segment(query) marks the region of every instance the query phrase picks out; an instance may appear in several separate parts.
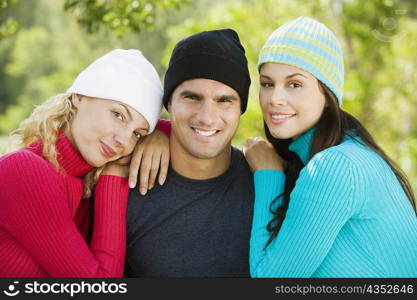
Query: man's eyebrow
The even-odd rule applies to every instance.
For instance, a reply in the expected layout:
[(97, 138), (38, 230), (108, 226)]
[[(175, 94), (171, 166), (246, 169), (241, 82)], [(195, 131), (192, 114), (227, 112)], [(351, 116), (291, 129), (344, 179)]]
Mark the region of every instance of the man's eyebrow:
[(199, 93), (189, 90), (185, 90), (181, 92), (180, 95), (180, 96), (184, 97), (185, 96), (195, 96), (199, 98), (201, 98), (201, 95)]

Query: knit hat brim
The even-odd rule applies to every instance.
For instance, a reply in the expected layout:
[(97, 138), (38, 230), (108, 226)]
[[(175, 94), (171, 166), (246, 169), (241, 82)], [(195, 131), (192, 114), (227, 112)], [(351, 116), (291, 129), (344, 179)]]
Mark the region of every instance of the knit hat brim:
[(297, 67), (308, 72), (328, 87), (331, 92), (335, 95), (340, 105), (342, 104), (342, 100), (344, 80), (344, 71), (343, 54), (341, 46), (337, 38), (333, 32), (323, 24), (315, 20), (308, 17), (301, 16), (277, 28), (269, 37), (262, 48), (260, 52), (258, 63), (258, 71), (264, 63), (281, 63)]
[(120, 49), (115, 49), (96, 60), (80, 73), (67, 91), (70, 94), (74, 93), (96, 98), (114, 100), (128, 105), (137, 111), (146, 119), (149, 124), (149, 134), (153, 131), (159, 118), (162, 107), (162, 98), (163, 92), (159, 77), (155, 69), (139, 50), (132, 49), (128, 50)]
[(244, 47), (240, 42), (238, 34), (233, 29), (228, 28), (224, 29), (204, 31), (192, 35), (178, 42), (172, 52), (168, 68), (164, 78), (164, 89), (163, 104), (168, 110), (168, 104), (174, 91), (178, 85), (187, 80), (203, 78), (218, 81), (230, 87), (236, 91), (240, 98), (242, 115), (246, 111), (248, 98), (248, 94), (251, 81), (249, 75), (248, 65)]
[[(250, 85), (250, 79), (246, 71), (231, 60), (229, 60), (222, 56), (218, 56), (206, 53), (198, 53), (200, 54), (189, 55), (176, 62), (174, 66), (168, 69), (166, 76), (172, 79), (166, 82), (165, 80), (163, 101), (165, 108), (168, 109), (168, 104), (174, 91), (178, 85), (187, 80), (202, 78), (209, 79), (221, 82), (235, 90), (239, 94), (241, 105), (241, 112), (244, 113), (247, 107), (248, 89), (247, 87)], [(192, 68), (189, 67), (191, 64)]]

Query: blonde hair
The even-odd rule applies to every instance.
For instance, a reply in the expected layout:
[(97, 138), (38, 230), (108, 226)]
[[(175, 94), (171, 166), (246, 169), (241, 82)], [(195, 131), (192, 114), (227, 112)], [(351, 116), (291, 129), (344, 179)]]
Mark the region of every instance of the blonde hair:
[[(36, 106), (31, 115), (20, 123), (19, 128), (12, 132), (12, 136), (17, 138), (20, 147), (25, 147), (36, 141), (41, 140), (43, 145), (42, 152), (42, 156), (55, 167), (58, 172), (63, 171), (57, 160), (57, 153), (56, 144), (58, 136), (58, 131), (65, 128), (69, 128), (71, 119), (76, 114), (70, 98), (72, 94), (59, 94), (52, 97), (40, 105)], [(93, 188), (99, 177), (104, 166), (99, 168), (93, 168), (89, 173), (84, 176), (84, 189), (83, 198), (90, 198)]]

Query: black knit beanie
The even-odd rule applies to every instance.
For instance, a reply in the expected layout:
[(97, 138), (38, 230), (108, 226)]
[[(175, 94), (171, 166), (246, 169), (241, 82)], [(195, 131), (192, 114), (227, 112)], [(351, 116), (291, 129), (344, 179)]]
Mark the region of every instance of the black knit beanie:
[(178, 85), (187, 80), (199, 78), (212, 79), (223, 83), (234, 89), (239, 94), (241, 101), (241, 111), (242, 115), (246, 111), (249, 87), (251, 82), (249, 75), (247, 60), (245, 56), (245, 50), (241, 44), (237, 33), (231, 29), (223, 29), (219, 30), (205, 31), (190, 36), (180, 41), (174, 48), (164, 80), (164, 92), (163, 101), (164, 105), (168, 110), (168, 105), (172, 93)]

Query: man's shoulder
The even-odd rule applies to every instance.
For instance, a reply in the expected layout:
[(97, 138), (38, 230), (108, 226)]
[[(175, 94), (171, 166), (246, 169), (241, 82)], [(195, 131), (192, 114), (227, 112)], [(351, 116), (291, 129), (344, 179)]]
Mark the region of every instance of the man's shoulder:
[(250, 176), (252, 175), (250, 168), (241, 150), (233, 146), (232, 147), (232, 158), (231, 162), (232, 166), (233, 164), (240, 168), (240, 171), (242, 171), (246, 174)]

